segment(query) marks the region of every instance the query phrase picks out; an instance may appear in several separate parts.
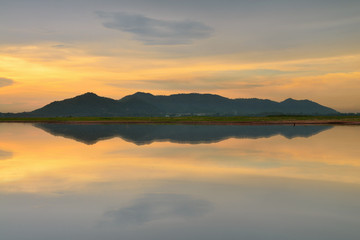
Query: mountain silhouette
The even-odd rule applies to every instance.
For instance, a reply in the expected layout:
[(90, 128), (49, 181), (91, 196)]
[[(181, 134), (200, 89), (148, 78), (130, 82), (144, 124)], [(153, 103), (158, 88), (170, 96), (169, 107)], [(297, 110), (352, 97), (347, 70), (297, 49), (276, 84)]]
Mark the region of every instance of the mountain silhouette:
[(110, 98), (101, 97), (93, 93), (85, 93), (85, 94), (61, 101), (56, 101), (49, 104), (41, 108), (31, 112), (30, 114), (36, 116), (52, 117), (61, 116), (125, 116), (148, 115), (160, 112), (157, 108), (146, 102), (144, 102), (138, 99), (130, 99), (122, 101), (115, 100)]
[(68, 138), (87, 144), (94, 144), (99, 141), (116, 137), (119, 137), (126, 141), (131, 142), (137, 145), (149, 144), (155, 142), (168, 142), (193, 144), (204, 143), (213, 143), (232, 138), (247, 138), (251, 139), (271, 137), (277, 135), (281, 135), (289, 139), (297, 137), (309, 137), (331, 128), (333, 126), (321, 125), (299, 125), (294, 127), (290, 125), (234, 125), (184, 125), (140, 124), (67, 124), (45, 123), (38, 123), (33, 125), (53, 135)]
[(210, 116), (234, 116), (238, 115), (245, 116), (270, 115), (329, 115), (340, 114), (335, 110), (321, 105), (309, 100), (296, 100), (289, 98), (282, 102), (277, 102), (269, 100), (252, 98), (250, 99), (230, 99), (218, 95), (193, 93), (187, 94), (177, 94), (166, 96), (157, 96), (147, 93), (138, 92), (134, 94), (126, 96), (119, 100), (99, 96), (94, 93), (88, 93), (60, 101), (56, 101), (36, 110), (30, 112), (15, 114), (2, 114), (3, 117), (15, 116), (26, 117), (67, 117), (72, 116), (76, 117), (87, 116), (101, 116), (105, 117), (118, 116), (199, 116), (205, 115)]

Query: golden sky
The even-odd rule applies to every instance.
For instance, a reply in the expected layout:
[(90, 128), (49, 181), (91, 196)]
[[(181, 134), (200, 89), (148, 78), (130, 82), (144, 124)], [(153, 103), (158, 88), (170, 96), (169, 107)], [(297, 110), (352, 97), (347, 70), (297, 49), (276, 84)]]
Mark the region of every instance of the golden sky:
[(138, 91), (149, 92), (155, 94), (171, 94), (183, 92), (213, 93), (232, 98), (265, 98), (281, 101), (289, 97), (297, 99), (309, 99), (344, 112), (360, 112), (360, 44), (360, 19), (359, 14), (360, 2), (356, 0), (335, 1), (321, 0), (288, 1), (278, 0), (256, 1), (232, 1), (196, 0), (172, 1), (154, 0), (88, 1), (2, 0), (0, 12), (0, 112), (14, 112), (34, 110), (52, 101), (71, 97), (90, 91), (100, 95), (118, 99)]

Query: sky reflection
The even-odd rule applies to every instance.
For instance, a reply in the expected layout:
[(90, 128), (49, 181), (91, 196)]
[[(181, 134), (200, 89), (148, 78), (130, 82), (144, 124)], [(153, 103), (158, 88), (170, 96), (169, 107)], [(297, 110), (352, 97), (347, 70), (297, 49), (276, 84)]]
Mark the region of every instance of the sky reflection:
[(230, 139), (214, 144), (203, 144), (193, 145), (164, 142), (158, 142), (151, 145), (137, 146), (119, 139), (111, 139), (100, 142), (93, 146), (89, 146), (66, 139), (52, 136), (29, 125), (4, 124), (0, 126), (3, 134), (0, 138), (1, 147), (15, 153), (13, 158), (1, 163), (2, 179), (0, 186), (1, 191), (50, 192), (65, 191), (86, 188), (88, 184), (99, 183), (155, 179), (179, 178), (192, 176), (196, 178), (243, 174), (334, 181), (360, 183), (360, 162), (358, 161), (360, 153), (357, 144), (360, 140), (360, 134), (355, 134), (360, 128), (354, 127), (336, 127), (307, 139), (301, 138), (287, 139), (281, 136), (276, 136), (264, 139)]
[(12, 158), (0, 162), (1, 177), (0, 182), (0, 232), (4, 240), (43, 239), (91, 239), (140, 239), (207, 239), (300, 239), (342, 239), (351, 240), (359, 238), (360, 180), (360, 168), (358, 144), (360, 137), (360, 127), (337, 126), (308, 138), (299, 137), (290, 139), (280, 135), (267, 138), (249, 139), (231, 138), (217, 143), (201, 144), (179, 144), (168, 142), (159, 142), (139, 146), (118, 138), (109, 139), (89, 145), (62, 137), (56, 137), (28, 124), (0, 124), (0, 146), (3, 151), (12, 152)]

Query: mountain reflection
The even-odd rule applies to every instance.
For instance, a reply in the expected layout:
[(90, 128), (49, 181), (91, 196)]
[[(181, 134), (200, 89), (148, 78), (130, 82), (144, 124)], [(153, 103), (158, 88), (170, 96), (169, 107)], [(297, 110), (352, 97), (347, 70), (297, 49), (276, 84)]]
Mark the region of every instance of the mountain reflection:
[(43, 123), (38, 123), (33, 125), (53, 135), (68, 138), (87, 144), (94, 144), (99, 141), (116, 137), (120, 137), (126, 141), (139, 145), (150, 144), (154, 142), (168, 142), (193, 144), (206, 143), (213, 143), (222, 141), (231, 138), (246, 138), (251, 139), (271, 137), (277, 135), (281, 135), (289, 139), (297, 137), (309, 137), (332, 128), (332, 126), (320, 125), (300, 125), (296, 126), (288, 125), (201, 125), (166, 125), (144, 124), (65, 124)]

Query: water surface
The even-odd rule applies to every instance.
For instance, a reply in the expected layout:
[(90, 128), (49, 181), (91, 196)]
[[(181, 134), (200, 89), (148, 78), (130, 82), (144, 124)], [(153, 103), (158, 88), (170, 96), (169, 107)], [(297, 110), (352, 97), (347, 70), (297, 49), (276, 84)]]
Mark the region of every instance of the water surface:
[(0, 239), (9, 240), (54, 240), (61, 239), (78, 240), (119, 239), (123, 240), (196, 239), (202, 240), (229, 239), (274, 239), (278, 240), (329, 239), (360, 239), (360, 151), (358, 147), (360, 140), (360, 127), (340, 126), (213, 126), (173, 125), (127, 125), (115, 124), (97, 125), (31, 124), (1, 123), (0, 131)]

